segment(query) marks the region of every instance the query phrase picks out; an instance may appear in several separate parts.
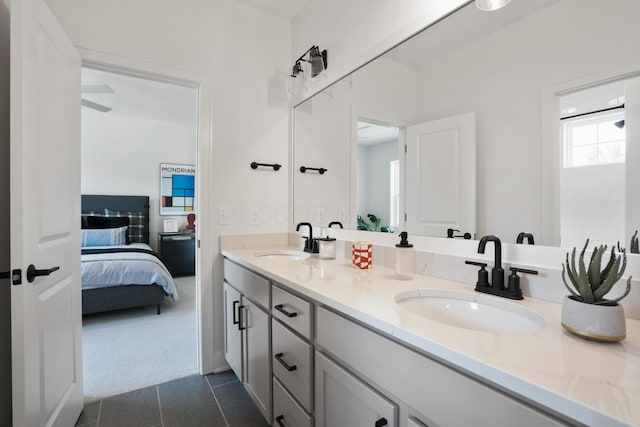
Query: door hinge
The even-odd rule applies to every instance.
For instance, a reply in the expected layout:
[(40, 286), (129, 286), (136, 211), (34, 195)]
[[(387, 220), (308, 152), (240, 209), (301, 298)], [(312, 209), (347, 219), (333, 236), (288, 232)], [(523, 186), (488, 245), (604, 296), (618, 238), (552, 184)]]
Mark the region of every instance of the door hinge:
[(22, 283), (22, 273), (21, 269), (14, 269), (12, 272), (12, 284), (15, 285), (21, 285)]
[(407, 221), (407, 213), (405, 213), (404, 216), (404, 220)]
[(405, 143), (404, 149), (405, 155), (407, 152), (407, 146)]

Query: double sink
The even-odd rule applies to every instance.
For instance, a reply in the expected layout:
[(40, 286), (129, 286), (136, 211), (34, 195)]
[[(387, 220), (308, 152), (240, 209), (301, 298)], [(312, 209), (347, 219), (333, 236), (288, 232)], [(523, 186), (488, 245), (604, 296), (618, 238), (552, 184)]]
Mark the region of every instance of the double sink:
[[(533, 333), (546, 328), (546, 321), (537, 313), (511, 301), (495, 296), (469, 291), (442, 289), (416, 289), (398, 293), (395, 297), (395, 302), (398, 307), (410, 314), (446, 325), (465, 329), (508, 334), (520, 334)], [(255, 257), (274, 259), (284, 258), (292, 260), (302, 260), (307, 258), (311, 255), (302, 251), (284, 250), (278, 250), (268, 251), (255, 253)]]

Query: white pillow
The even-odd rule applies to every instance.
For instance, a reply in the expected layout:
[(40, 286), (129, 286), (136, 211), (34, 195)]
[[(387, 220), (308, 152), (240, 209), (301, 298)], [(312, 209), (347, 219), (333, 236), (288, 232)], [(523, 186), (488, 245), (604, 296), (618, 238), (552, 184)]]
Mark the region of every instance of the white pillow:
[(126, 234), (128, 227), (126, 226), (116, 228), (94, 229), (82, 229), (82, 240), (81, 245), (82, 247), (101, 246), (115, 246), (126, 245)]

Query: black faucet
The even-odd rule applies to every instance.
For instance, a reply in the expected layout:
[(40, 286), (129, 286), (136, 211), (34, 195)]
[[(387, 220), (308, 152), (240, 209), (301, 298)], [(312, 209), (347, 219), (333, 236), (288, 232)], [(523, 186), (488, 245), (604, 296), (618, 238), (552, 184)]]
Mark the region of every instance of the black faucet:
[(313, 238), (313, 227), (311, 223), (307, 222), (302, 222), (297, 224), (296, 231), (300, 230), (301, 226), (307, 226), (309, 229), (309, 233), (308, 237), (304, 237), (305, 239), (304, 252), (315, 253), (319, 253), (319, 245), (316, 239)]
[(488, 273), (485, 269), (487, 263), (482, 263), (469, 261), (465, 261), (466, 264), (480, 266), (478, 273), (478, 280), (476, 284), (475, 290), (479, 292), (486, 293), (507, 298), (519, 300), (523, 299), (523, 295), (520, 286), (520, 278), (517, 273), (537, 274), (537, 271), (513, 267), (510, 268), (512, 273), (509, 277), (508, 287), (504, 285), (504, 269), (502, 268), (501, 251), (501, 240), (496, 236), (492, 235), (482, 236), (479, 243), (478, 252), (484, 254), (486, 245), (489, 241), (494, 243), (495, 255), (494, 266), (491, 271), (491, 283), (489, 283), (488, 277)]
[(334, 225), (338, 225), (339, 227), (339, 228), (343, 229), (344, 228), (341, 222), (339, 221), (333, 221), (329, 223), (328, 228), (330, 228)]
[(533, 245), (535, 244), (533, 234), (528, 232), (520, 232), (517, 237), (516, 243), (519, 244), (523, 244), (526, 237), (528, 244)]
[(501, 252), (501, 241), (497, 236), (493, 235), (486, 235), (488, 236), (483, 236), (480, 240), (478, 248), (478, 253), (484, 254), (487, 242), (494, 242), (494, 266), (491, 271), (491, 282), (490, 287), (500, 289), (504, 288), (504, 271), (502, 267)]

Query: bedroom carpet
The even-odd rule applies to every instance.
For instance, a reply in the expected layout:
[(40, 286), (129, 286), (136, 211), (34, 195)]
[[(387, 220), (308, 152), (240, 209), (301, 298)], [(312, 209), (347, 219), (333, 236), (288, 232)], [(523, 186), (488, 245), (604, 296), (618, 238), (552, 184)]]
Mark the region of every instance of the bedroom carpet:
[(166, 298), (162, 306), (162, 314), (156, 315), (156, 306), (145, 307), (83, 316), (83, 359), (84, 393), (85, 402), (90, 402), (106, 397), (162, 383), (197, 373), (196, 313), (195, 308), (195, 277), (175, 278), (179, 296), (178, 303)]

